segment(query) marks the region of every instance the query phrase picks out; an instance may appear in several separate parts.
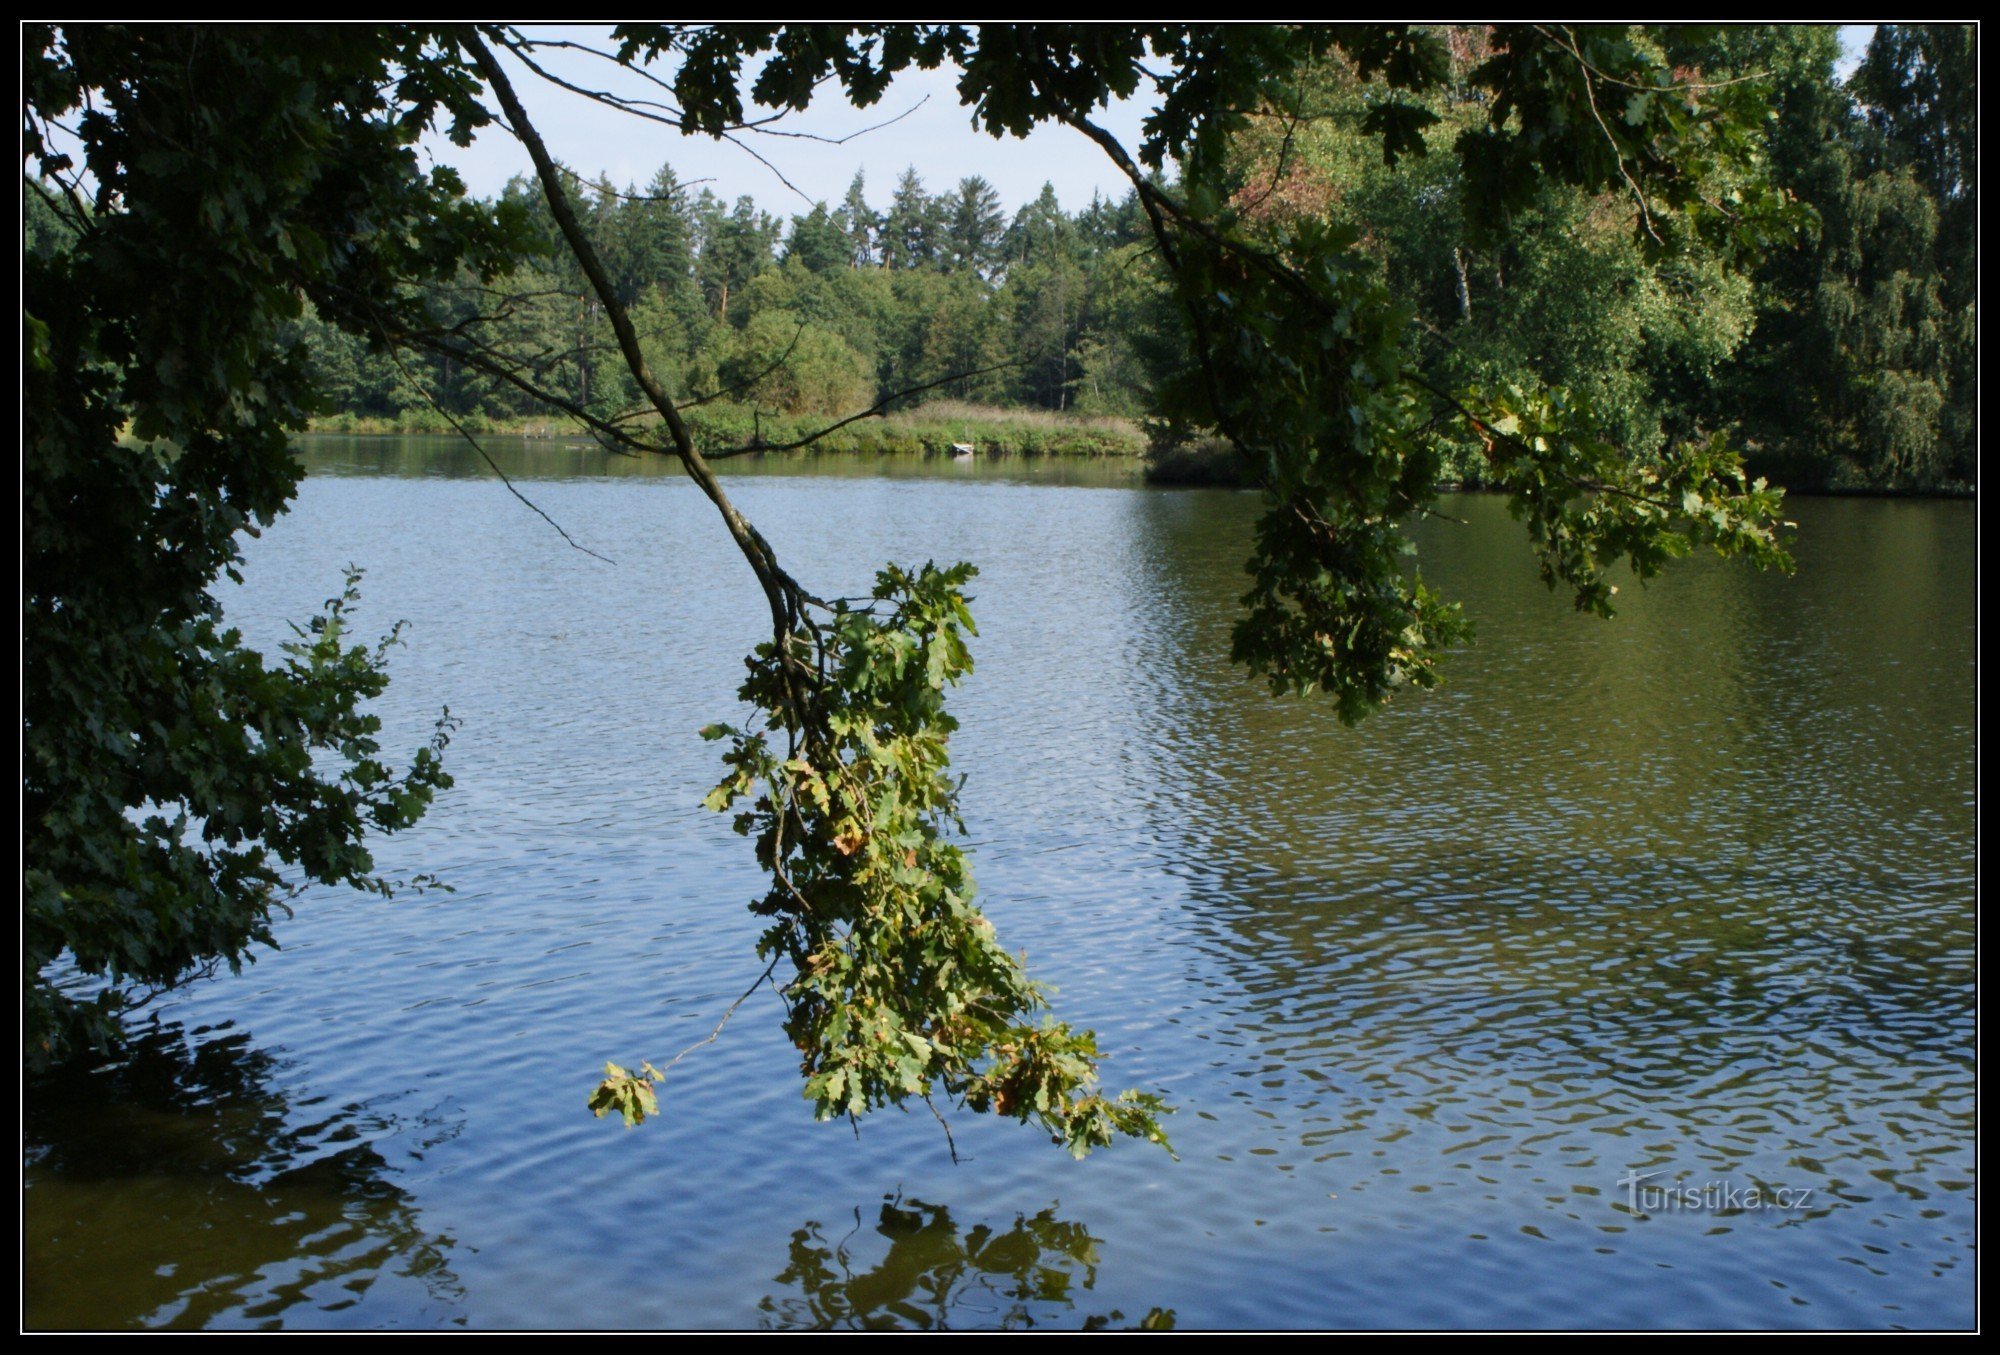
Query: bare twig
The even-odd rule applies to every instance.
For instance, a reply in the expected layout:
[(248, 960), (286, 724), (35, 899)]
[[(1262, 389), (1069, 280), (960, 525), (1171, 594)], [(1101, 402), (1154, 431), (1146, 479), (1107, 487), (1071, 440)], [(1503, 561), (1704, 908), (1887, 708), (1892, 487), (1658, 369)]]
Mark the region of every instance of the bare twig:
[(403, 362), (400, 354), (394, 345), (388, 345), (388, 352), (407, 381), (421, 390), (427, 401), (482, 458), (511, 494), (556, 530), (570, 546), (604, 563), (615, 565), (615, 561), (581, 544), (559, 523), (521, 491), (459, 419), (448, 411), (427, 386), (418, 381)]
[(1592, 68), (1582, 57), (1571, 34), (1568, 49), (1579, 61), (1579, 74), (1591, 114), (1598, 124), (1609, 146), (1620, 175), (1624, 180), (1636, 204), (1646, 232), (1657, 243), (1664, 243), (1655, 225), (1643, 191), (1627, 167), (1624, 154), (1613, 132), (1601, 113), (1596, 100), (1591, 75)]
[[(580, 185), (593, 192), (604, 194), (623, 201), (637, 203), (665, 203), (675, 201), (671, 196), (628, 193), (609, 188), (608, 183), (588, 181), (580, 173), (565, 166), (558, 165), (562, 172)], [(710, 177), (683, 181), (676, 180), (675, 189), (683, 189), (711, 182)]]
[(570, 92), (625, 113), (674, 128), (684, 134), (703, 133), (727, 142), (757, 161), (787, 189), (809, 205), (814, 201), (769, 159), (739, 138), (738, 132), (806, 140), (837, 146), (894, 123), (915, 112), (929, 96), (898, 115), (840, 137), (771, 127), (783, 114), (707, 128), (690, 121), (684, 111), (675, 105), (589, 88), (556, 74), (529, 54), (532, 49), (559, 47), (583, 51), (640, 74), (663, 89), (668, 87), (655, 76), (587, 45), (566, 41), (535, 41), (510, 28), (495, 39), (540, 78)]
[(657, 1069), (663, 1075), (696, 1050), (714, 1042), (739, 1008), (773, 973), (779, 960), (784, 957), (782, 952), (774, 952), (769, 963), (764, 970), (740, 996), (731, 1003), (715, 1026), (707, 1036), (684, 1049)]
[(955, 1141), (950, 1125), (934, 1103), (930, 1095), (926, 1094), (923, 1098), (924, 1102), (938, 1122), (946, 1137), (949, 1154), (954, 1165), (959, 1165), (960, 1158), (956, 1150)]
[[(718, 131), (745, 131), (760, 135), (813, 141), (836, 147), (907, 118), (930, 100), (928, 93), (899, 114), (841, 136), (774, 127), (791, 109), (781, 109), (765, 116), (721, 125)], [(577, 51), (616, 66), (671, 95), (675, 92), (670, 84), (641, 65), (625, 61), (616, 54), (572, 39), (535, 39), (516, 27), (505, 45), (526, 61), (525, 50), (558, 49)], [(679, 117), (681, 130), (690, 134), (709, 130), (687, 122), (685, 112), (675, 106), (649, 101), (629, 101), (608, 91), (590, 91), (559, 81), (566, 89), (601, 102), (630, 106), (635, 104), (670, 112)], [(539, 67), (533, 68), (546, 78), (555, 79)], [(814, 82), (815, 90), (827, 78), (823, 76)]]

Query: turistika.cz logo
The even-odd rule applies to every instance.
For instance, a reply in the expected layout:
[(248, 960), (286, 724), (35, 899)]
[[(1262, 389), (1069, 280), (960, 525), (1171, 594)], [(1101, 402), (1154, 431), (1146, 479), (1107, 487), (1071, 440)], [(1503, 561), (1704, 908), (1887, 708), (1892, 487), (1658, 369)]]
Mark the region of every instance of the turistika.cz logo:
[(1813, 1190), (1806, 1187), (1776, 1187), (1725, 1180), (1656, 1182), (1652, 1179), (1664, 1175), (1663, 1169), (1649, 1172), (1628, 1174), (1618, 1182), (1631, 1212), (1641, 1215), (1674, 1212), (1726, 1213), (1768, 1211), (1788, 1212), (1809, 1208)]

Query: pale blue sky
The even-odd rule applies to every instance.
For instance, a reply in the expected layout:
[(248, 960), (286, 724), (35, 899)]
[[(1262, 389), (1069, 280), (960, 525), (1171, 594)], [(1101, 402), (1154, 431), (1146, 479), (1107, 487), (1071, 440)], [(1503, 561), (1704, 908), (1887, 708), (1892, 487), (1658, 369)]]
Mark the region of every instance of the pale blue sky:
[[(691, 137), (613, 110), (548, 84), (505, 55), (530, 114), (556, 157), (587, 176), (606, 171), (617, 186), (646, 183), (662, 163), (672, 163), (683, 181), (700, 179), (725, 200), (748, 193), (767, 210), (787, 216), (804, 211), (812, 199), (838, 203), (857, 169), (866, 173), (868, 198), (878, 208), (886, 205), (898, 174), (912, 165), (934, 193), (977, 173), (994, 184), (1009, 212), (1036, 196), (1044, 182), (1052, 183), (1066, 208), (1078, 210), (1097, 192), (1122, 198), (1126, 183), (1101, 150), (1072, 130), (1044, 127), (1024, 139), (995, 139), (973, 129), (956, 95), (956, 71), (911, 72), (897, 78), (876, 108), (856, 111), (833, 89), (807, 111), (782, 123), (786, 129), (840, 138), (900, 113), (907, 116), (840, 145), (768, 136), (744, 139), (804, 194), (795, 193), (743, 149), (705, 137)], [(437, 137), (426, 142), (430, 154), (458, 168), (474, 194), (495, 195), (512, 175), (530, 170), (525, 152), (506, 132), (490, 128), (464, 151)], [(659, 94), (626, 72), (573, 51), (545, 51), (537, 60), (577, 84), (643, 97)], [(1150, 104), (1134, 101), (1110, 109), (1102, 121), (1129, 146), (1135, 142)], [(1844, 26), (1841, 75), (1849, 74), (1873, 31), (1873, 25)], [(606, 47), (608, 27), (533, 27), (537, 36), (561, 36)]]
[(1836, 62), (1836, 70), (1843, 80), (1850, 76), (1862, 57), (1869, 42), (1873, 37), (1876, 25), (1843, 25), (1840, 31), (1843, 54)]
[[(876, 107), (853, 109), (835, 86), (809, 108), (779, 124), (785, 130), (839, 138), (905, 113), (899, 120), (838, 145), (766, 135), (745, 135), (743, 140), (802, 192), (803, 198), (742, 148), (703, 136), (687, 136), (552, 86), (502, 52), (531, 118), (557, 158), (588, 177), (604, 170), (618, 187), (646, 183), (663, 163), (671, 163), (683, 181), (697, 179), (726, 200), (748, 193), (765, 209), (786, 216), (803, 212), (817, 199), (837, 205), (858, 169), (865, 173), (868, 199), (878, 208), (885, 206), (904, 167), (913, 165), (932, 193), (942, 191), (968, 175), (981, 174), (995, 186), (1010, 213), (1050, 183), (1071, 211), (1087, 205), (1094, 191), (1121, 198), (1126, 182), (1099, 148), (1069, 129), (1043, 127), (1024, 139), (996, 139), (975, 130), (955, 91), (956, 70), (910, 71), (896, 78)], [(525, 151), (503, 130), (489, 129), (464, 151), (435, 136), (426, 145), (439, 160), (457, 167), (474, 194), (496, 194), (513, 174), (530, 172)], [(537, 62), (579, 85), (643, 98), (661, 93), (607, 63), (574, 52), (544, 49)], [(1108, 109), (1101, 121), (1128, 146), (1136, 143), (1149, 105), (1135, 100)], [(607, 28), (576, 26), (559, 29), (537, 26), (529, 31), (607, 46)]]

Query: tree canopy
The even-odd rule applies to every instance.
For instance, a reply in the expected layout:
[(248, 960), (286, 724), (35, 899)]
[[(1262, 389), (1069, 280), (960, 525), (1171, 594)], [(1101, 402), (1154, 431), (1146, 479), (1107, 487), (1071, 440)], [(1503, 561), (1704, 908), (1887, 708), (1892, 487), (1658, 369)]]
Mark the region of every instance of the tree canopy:
[[(29, 1042), (57, 1050), (80, 1014), (49, 973), (58, 956), (117, 985), (164, 983), (267, 942), (287, 876), (375, 885), (363, 834), (406, 826), (443, 784), (440, 737), (399, 777), (378, 761), (361, 701), (380, 687), (382, 652), (345, 648), (338, 600), (283, 669), (268, 669), (220, 624), (213, 583), (238, 564), (236, 538), (284, 509), (299, 473), (286, 444), (320, 403), (300, 326), (308, 312), (364, 352), (423, 354), (568, 417), (613, 450), (675, 457), (706, 495), (765, 594), (772, 626), (741, 693), (755, 721), (717, 726), (727, 772), (714, 794), (771, 874), (760, 954), (776, 970), (810, 1099), (821, 1117), (934, 1098), (1035, 1123), (1079, 1154), (1122, 1133), (1162, 1140), (1156, 1096), (1099, 1092), (1092, 1035), (1061, 1024), (974, 904), (948, 765), (947, 693), (969, 667), (968, 565), (886, 566), (865, 599), (822, 598), (795, 578), (728, 497), (712, 463), (759, 447), (701, 445), (688, 414), (707, 399), (669, 343), (682, 317), (731, 324), (785, 229), (749, 201), (688, 200), (668, 174), (635, 203), (553, 161), (514, 86), (544, 72), (534, 35), (505, 26), (284, 28), (39, 26), (27, 33), (29, 192), (66, 233), (25, 267)], [(998, 137), (1057, 123), (1098, 145), (1131, 185), (1128, 247), (1156, 260), (1159, 311), (1185, 359), (1148, 396), (1167, 425), (1220, 432), (1240, 448), (1265, 496), (1234, 653), (1280, 691), (1323, 694), (1351, 722), (1407, 687), (1430, 687), (1469, 623), (1414, 569), (1406, 523), (1431, 511), (1452, 457), (1476, 456), (1523, 520), (1547, 581), (1609, 616), (1619, 561), (1643, 579), (1698, 543), (1782, 569), (1777, 495), (1722, 441), (1644, 424), (1628, 391), (1569, 388), (1495, 337), (1441, 359), (1355, 215), (1264, 209), (1258, 192), (1308, 124), (1337, 128), (1319, 160), (1446, 163), (1451, 248), (1493, 259), (1531, 219), (1578, 222), (1629, 277), (1730, 275), (1790, 241), (1810, 217), (1769, 173), (1767, 72), (1726, 65), (1714, 30), (1496, 25), (1475, 60), (1455, 59), (1451, 32), (1414, 26), (796, 25), (620, 27), (605, 58), (655, 75), (658, 98), (621, 107), (690, 135), (737, 137), (833, 88), (866, 107), (904, 70), (953, 65), (974, 123)], [(821, 277), (867, 258), (909, 278), (1042, 277), (1020, 303), (1061, 319), (1083, 288), (1063, 271), (1076, 225), (1055, 206), (1000, 225), (990, 192), (971, 180), (936, 198), (908, 174), (878, 220), (860, 192), (791, 224), (798, 273)], [(761, 307), (713, 378), (726, 390), (787, 367), (851, 375), (849, 418), (884, 406), (879, 369)], [(433, 125), (460, 141), (498, 121), (535, 162), (534, 189), (476, 202), (447, 169), (420, 170), (412, 145)], [(507, 337), (537, 301), (585, 335), (605, 331), (619, 371), (553, 365)], [(653, 1110), (665, 1067), (610, 1068), (591, 1105), (636, 1123)], [(1705, 338), (1671, 293), (1639, 289), (1630, 325), (1676, 331), (1697, 365)], [(1097, 118), (1145, 83), (1159, 102), (1137, 146), (1122, 145)], [(579, 284), (538, 298), (498, 285), (529, 260)], [(1465, 272), (1460, 309), (1506, 304)], [(1067, 340), (1050, 344), (1054, 390), (1069, 386)], [(118, 1002), (104, 1000), (87, 1035), (108, 1038)]]

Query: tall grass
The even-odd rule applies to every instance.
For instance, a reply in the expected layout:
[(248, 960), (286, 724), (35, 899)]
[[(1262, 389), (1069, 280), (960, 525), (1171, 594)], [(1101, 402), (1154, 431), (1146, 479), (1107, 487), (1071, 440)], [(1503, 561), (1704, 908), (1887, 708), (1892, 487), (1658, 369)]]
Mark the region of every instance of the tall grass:
[[(971, 444), (976, 454), (1034, 456), (1139, 456), (1147, 452), (1147, 436), (1133, 421), (1105, 416), (1085, 416), (1046, 410), (1008, 408), (947, 400), (850, 423), (810, 445), (810, 454), (947, 455), (955, 444)], [(690, 408), (684, 415), (699, 447), (708, 452), (748, 446), (777, 447), (800, 440), (836, 421), (831, 418), (775, 415), (744, 405), (716, 404)], [(314, 420), (314, 432), (372, 435), (452, 433), (451, 426), (433, 410), (422, 408), (389, 419), (341, 414)], [(462, 420), (469, 431), (486, 435), (553, 439), (565, 442), (589, 441), (589, 435), (569, 421), (542, 416), (513, 422), (472, 415)]]

